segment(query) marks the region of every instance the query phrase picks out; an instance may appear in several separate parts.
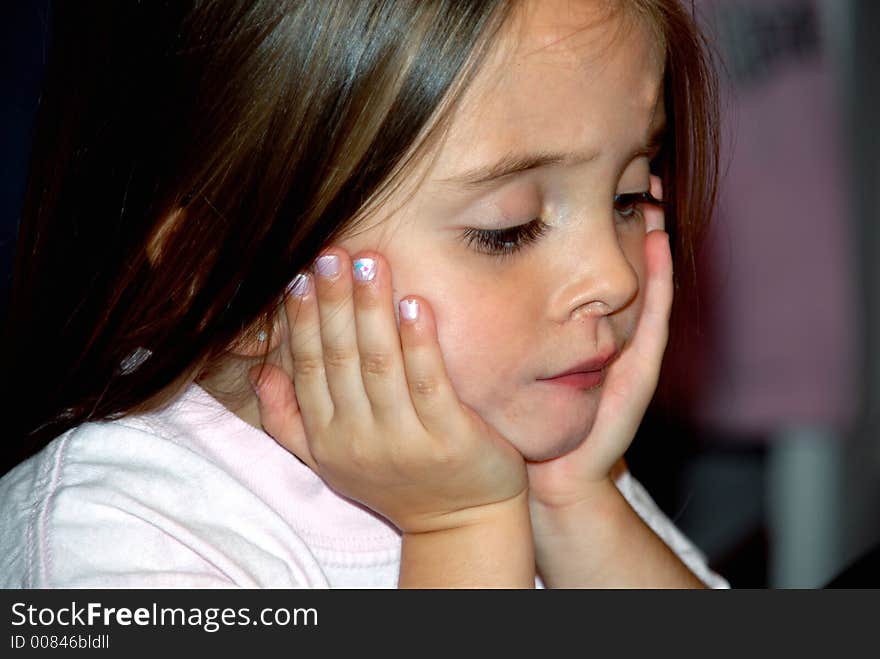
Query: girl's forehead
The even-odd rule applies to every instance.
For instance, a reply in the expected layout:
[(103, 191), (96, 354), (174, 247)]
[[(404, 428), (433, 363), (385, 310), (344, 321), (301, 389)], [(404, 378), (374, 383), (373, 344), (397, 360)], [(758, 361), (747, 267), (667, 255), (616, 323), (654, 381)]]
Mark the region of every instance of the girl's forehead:
[(517, 5), (500, 32), (497, 49), (504, 49), (518, 58), (529, 58), (543, 55), (554, 59), (555, 63), (569, 61), (573, 64), (581, 64), (584, 57), (589, 59), (610, 46), (625, 31), (647, 25), (646, 16), (633, 8), (631, 0), (528, 0)]
[(437, 163), (437, 173), (448, 173), (464, 157), (468, 160), (485, 160), (502, 153), (525, 149), (548, 150), (600, 148), (604, 137), (634, 133), (648, 131), (661, 99), (665, 49), (657, 40), (653, 31), (641, 16), (622, 8), (623, 3), (604, 0), (541, 0), (524, 3), (510, 18), (456, 108), (444, 148)]

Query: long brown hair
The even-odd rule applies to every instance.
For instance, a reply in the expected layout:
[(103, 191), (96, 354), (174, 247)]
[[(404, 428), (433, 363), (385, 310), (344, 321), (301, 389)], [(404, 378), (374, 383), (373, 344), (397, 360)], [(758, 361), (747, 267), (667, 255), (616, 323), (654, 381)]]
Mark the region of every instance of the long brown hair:
[[(260, 318), (272, 315), (289, 280), (349, 226), (358, 213), (442, 126), (450, 95), (461, 90), (513, 4), (502, 0), (259, 0), (248, 2), (193, 0), (169, 2), (67, 2), (53, 5), (53, 35), (18, 243), (4, 357), (3, 392), (12, 426), (5, 435), (10, 466), (74, 425), (156, 408), (170, 400)], [(677, 215), (677, 259), (690, 259), (691, 243), (714, 193), (712, 90), (697, 34), (688, 13), (674, 0), (630, 0), (649, 8), (667, 42), (667, 109), (672, 129), (663, 165), (671, 212)]]

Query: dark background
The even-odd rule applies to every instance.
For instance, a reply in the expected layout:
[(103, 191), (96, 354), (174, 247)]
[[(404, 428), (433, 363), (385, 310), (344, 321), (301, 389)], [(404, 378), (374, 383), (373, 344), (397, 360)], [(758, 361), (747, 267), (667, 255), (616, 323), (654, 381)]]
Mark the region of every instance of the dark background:
[[(830, 483), (811, 482), (812, 475), (804, 471), (801, 486), (816, 494), (825, 486), (834, 502), (833, 524), (815, 528), (801, 526), (792, 533), (778, 511), (769, 473), (788, 458), (779, 454), (769, 436), (732, 437), (697, 426), (659, 407), (652, 408), (627, 456), (632, 470), (675, 522), (704, 550), (712, 565), (736, 587), (813, 588), (822, 586), (880, 539), (880, 348), (869, 337), (880, 336), (880, 230), (876, 192), (880, 183), (880, 133), (875, 125), (880, 114), (880, 48), (875, 37), (880, 24), (880, 4), (872, 0), (819, 0), (831, 39), (829, 48), (837, 75), (842, 137), (852, 173), (847, 185), (854, 236), (857, 297), (862, 307), (861, 327), (863, 364), (859, 384), (863, 397), (853, 426), (838, 430), (839, 440), (830, 445), (824, 472)], [(4, 317), (12, 256), (26, 174), (34, 112), (37, 104), (47, 42), (48, 0), (6, 2), (0, 10), (0, 43), (3, 50), (0, 114), (2, 129), (2, 175), (0, 179), (0, 318)], [(811, 561), (800, 560), (818, 547), (825, 549)]]

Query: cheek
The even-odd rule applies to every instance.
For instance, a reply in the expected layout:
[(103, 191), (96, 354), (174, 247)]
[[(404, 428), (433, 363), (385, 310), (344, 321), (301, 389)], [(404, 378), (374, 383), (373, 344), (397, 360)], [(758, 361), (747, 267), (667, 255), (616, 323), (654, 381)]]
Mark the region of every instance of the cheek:
[(634, 328), (642, 307), (644, 299), (645, 281), (644, 230), (641, 226), (634, 226), (630, 230), (621, 232), (620, 241), (624, 255), (637, 277), (638, 281), (638, 291), (636, 299), (625, 309), (611, 317), (619, 332), (628, 337)]
[(496, 273), (463, 268), (461, 264), (435, 257), (430, 269), (426, 270), (406, 255), (401, 254), (393, 262), (396, 297), (417, 293), (430, 303), (437, 321), (438, 338), (449, 378), (462, 402), (486, 417), (494, 417), (503, 409), (509, 407), (519, 386), (527, 379), (524, 356), (530, 345), (534, 346), (535, 320), (539, 311), (521, 303), (523, 299), (542, 299), (537, 295), (524, 296), (522, 282), (512, 276), (501, 277)]
[(512, 297), (499, 294), (497, 285), (490, 290), (482, 292), (471, 281), (470, 288), (462, 286), (466, 294), (439, 300), (435, 304), (438, 321), (438, 335), (448, 374), (459, 396), (463, 402), (483, 414), (506, 406), (523, 380), (523, 351), (529, 344), (533, 330), (523, 309), (511, 304)]
[(620, 245), (626, 259), (639, 281), (639, 291), (636, 306), (640, 306), (645, 288), (645, 230), (643, 224), (637, 224), (620, 233)]
[(620, 243), (625, 256), (630, 265), (637, 274), (640, 286), (640, 292), (643, 287), (644, 281), (645, 266), (644, 243), (645, 238), (644, 227), (639, 223), (620, 232)]

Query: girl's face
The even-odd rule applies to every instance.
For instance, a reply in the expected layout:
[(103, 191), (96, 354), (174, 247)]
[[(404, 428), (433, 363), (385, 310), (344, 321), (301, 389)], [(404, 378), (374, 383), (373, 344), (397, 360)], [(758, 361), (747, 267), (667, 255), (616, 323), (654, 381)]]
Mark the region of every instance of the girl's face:
[(663, 52), (646, 27), (624, 15), (608, 15), (606, 1), (543, 0), (524, 4), (505, 29), (456, 110), (449, 133), (426, 170), (412, 174), (408, 195), (397, 206), (392, 199), (375, 216), (381, 219), (339, 244), (354, 254), (363, 249), (379, 250), (390, 263), (396, 299), (409, 294), (423, 295), (433, 307), (448, 373), (461, 399), (508, 438), (528, 460), (547, 460), (573, 450), (585, 439), (593, 423), (602, 392), (602, 372), (555, 379), (569, 370), (597, 370), (625, 347), (640, 313), (645, 226), (637, 206), (615, 202), (615, 196), (648, 191), (653, 139), (664, 126), (662, 98)]

